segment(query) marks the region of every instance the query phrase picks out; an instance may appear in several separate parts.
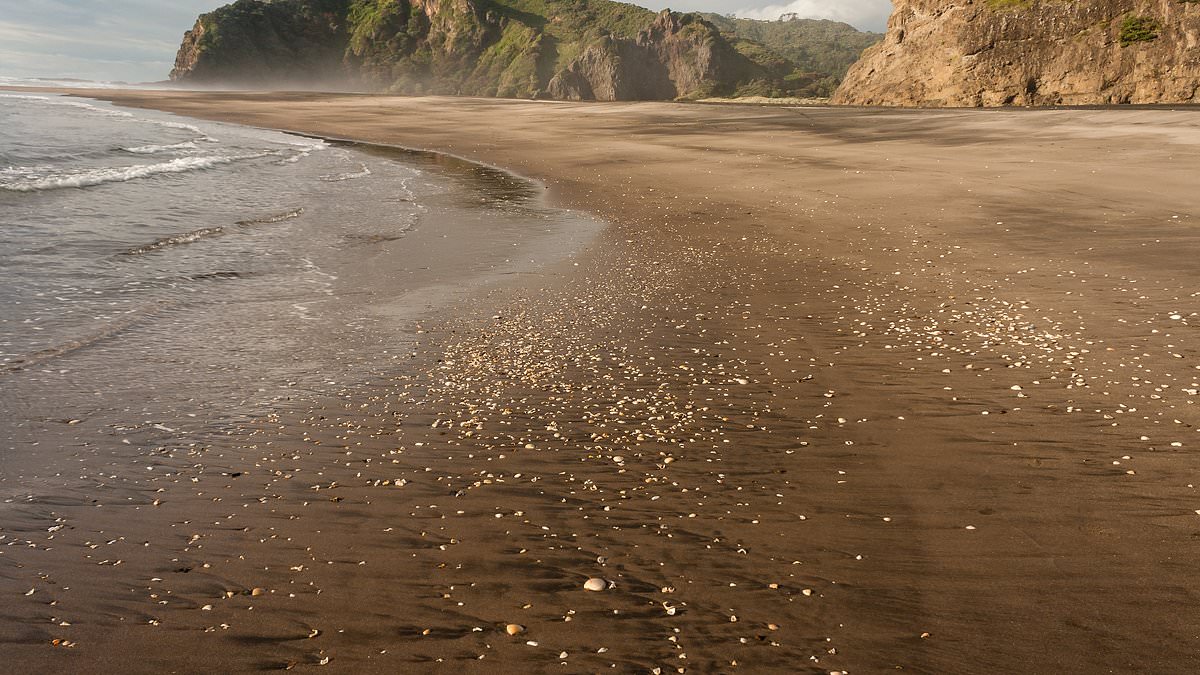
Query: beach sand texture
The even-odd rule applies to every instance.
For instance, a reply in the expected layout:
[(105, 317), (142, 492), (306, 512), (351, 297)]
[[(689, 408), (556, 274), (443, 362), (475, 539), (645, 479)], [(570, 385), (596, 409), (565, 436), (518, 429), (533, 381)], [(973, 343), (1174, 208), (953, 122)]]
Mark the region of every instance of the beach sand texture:
[(532, 274), (494, 285), (427, 322), (420, 352), (392, 377), (341, 391), (311, 409), (281, 410), (213, 442), (168, 449), (152, 459), (173, 471), (154, 479), (114, 465), (141, 482), (107, 503), (26, 504), (0, 547), (0, 630), (6, 671), (185, 672), (320, 667), (346, 672), (1193, 672), (1200, 670), (1198, 432), (1200, 295), (1196, 176), (1200, 174), (1200, 120), (1192, 109), (921, 111), (638, 104), (587, 104), (303, 94), (92, 92), (99, 98), (204, 118), (451, 153), (545, 181), (555, 204), (598, 214), (611, 224), (584, 250)]

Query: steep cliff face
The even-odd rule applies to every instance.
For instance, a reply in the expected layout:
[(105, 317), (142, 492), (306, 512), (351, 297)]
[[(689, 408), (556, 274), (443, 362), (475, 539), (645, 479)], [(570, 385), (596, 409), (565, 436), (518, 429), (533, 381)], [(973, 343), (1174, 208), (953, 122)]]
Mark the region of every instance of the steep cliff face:
[(736, 83), (773, 77), (769, 70), (742, 55), (723, 39), (713, 26), (692, 15), (680, 15), (663, 12), (656, 17), (652, 24), (633, 39), (606, 38), (587, 48), (548, 82), (548, 94), (554, 98), (573, 100), (616, 100), (673, 99), (685, 96), (698, 97), (731, 93)]
[(605, 0), (241, 0), (202, 16), (184, 38), (171, 77), (178, 82), (232, 86), (305, 86), (420, 94), (427, 93), (491, 96), (611, 100), (664, 99), (747, 94), (791, 95), (811, 86), (814, 76), (760, 44), (736, 46), (711, 24), (696, 15), (665, 12), (657, 14), (636, 6)]
[(250, 0), (241, 0), (214, 12), (202, 15), (191, 30), (185, 34), (170, 76), (172, 80), (186, 80), (199, 84), (215, 83), (226, 79), (230, 71), (237, 69), (239, 82), (250, 86), (304, 83), (344, 86), (347, 73), (342, 64), (342, 55), (346, 48), (344, 18), (349, 4), (347, 0), (290, 0), (267, 3)]
[(1200, 3), (1189, 0), (896, 0), (884, 42), (872, 48), (852, 67), (834, 97), (834, 103), (909, 106), (973, 106), (1200, 102)]

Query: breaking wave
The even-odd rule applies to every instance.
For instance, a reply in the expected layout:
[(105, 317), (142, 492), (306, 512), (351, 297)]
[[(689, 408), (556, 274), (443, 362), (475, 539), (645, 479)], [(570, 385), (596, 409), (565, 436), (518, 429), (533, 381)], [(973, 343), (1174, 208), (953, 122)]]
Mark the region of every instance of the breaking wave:
[(230, 156), (183, 157), (160, 163), (127, 166), (72, 170), (41, 175), (40, 167), (16, 167), (0, 171), (0, 189), (17, 192), (31, 192), (67, 188), (81, 188), (116, 182), (123, 182), (165, 174), (183, 173), (208, 169), (240, 160), (262, 157), (263, 153), (254, 155)]
[(208, 136), (197, 126), (182, 122), (141, 117), (127, 111), (95, 105), (66, 97), (56, 97), (21, 94), (11, 94), (0, 94), (0, 98), (16, 100), (33, 101), (43, 104), (70, 107), (90, 113), (113, 118), (118, 118), (141, 123), (147, 123), (166, 128), (184, 130), (195, 134), (200, 138), (196, 140), (211, 141), (215, 140)]
[(337, 182), (356, 179), (366, 177), (372, 174), (371, 170), (365, 164), (361, 164), (360, 170), (356, 172), (349, 172), (337, 174), (333, 174), (320, 176), (320, 180), (327, 182)]
[(198, 147), (194, 141), (187, 141), (178, 143), (162, 145), (149, 145), (125, 148), (121, 149), (127, 152), (137, 154), (155, 154), (163, 152), (168, 152), (176, 150), (197, 149)]
[(268, 224), (281, 222), (298, 217), (303, 214), (304, 209), (301, 207), (288, 211), (260, 218), (237, 221), (237, 225), (249, 225)]
[(19, 94), (0, 94), (0, 98), (31, 101), (52, 105), (67, 106), (110, 117), (129, 118), (135, 118), (133, 114), (125, 111), (102, 107), (71, 99), (60, 97), (53, 97)]
[(216, 227), (202, 228), (178, 235), (161, 239), (154, 242), (125, 251), (125, 255), (141, 255), (156, 252), (170, 247), (187, 244), (224, 233), (225, 228), (218, 226)]

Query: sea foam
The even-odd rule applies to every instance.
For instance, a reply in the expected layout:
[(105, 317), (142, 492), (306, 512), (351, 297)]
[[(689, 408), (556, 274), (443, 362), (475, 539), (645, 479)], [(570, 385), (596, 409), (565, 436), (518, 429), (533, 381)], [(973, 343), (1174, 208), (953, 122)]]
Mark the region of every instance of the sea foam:
[(190, 232), (161, 239), (145, 245), (126, 250), (125, 255), (141, 255), (158, 251), (169, 247), (187, 244), (224, 233), (225, 228), (219, 226), (198, 229)]
[(156, 125), (161, 127), (188, 131), (199, 135), (198, 140), (210, 141), (215, 139), (210, 138), (199, 127), (187, 123), (143, 117), (139, 117), (130, 112), (91, 104), (81, 101), (65, 97), (56, 97), (21, 94), (14, 94), (2, 93), (0, 99), (8, 99), (30, 101), (48, 105), (65, 106), (81, 110), (86, 112), (103, 116)]
[(125, 148), (121, 149), (127, 152), (137, 154), (154, 154), (179, 150), (197, 149), (198, 147), (194, 141), (188, 141), (179, 143), (160, 145), (149, 145)]
[(162, 174), (182, 173), (208, 169), (242, 159), (249, 159), (263, 155), (249, 155), (239, 157), (223, 156), (183, 157), (160, 163), (119, 167), (105, 167), (39, 175), (38, 167), (21, 167), (5, 170), (1, 175), (17, 175), (12, 179), (0, 178), (0, 189), (17, 192), (31, 192), (67, 188), (81, 188), (109, 183), (130, 181)]

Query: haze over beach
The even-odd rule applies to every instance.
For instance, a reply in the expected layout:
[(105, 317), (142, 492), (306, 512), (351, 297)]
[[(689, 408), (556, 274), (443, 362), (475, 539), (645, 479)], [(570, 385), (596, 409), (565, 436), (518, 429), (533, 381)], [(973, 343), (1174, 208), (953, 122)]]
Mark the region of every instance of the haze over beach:
[(3, 13), (0, 79), (0, 644), (6, 672), (236, 672), (327, 669), (333, 672), (926, 673), (1200, 672), (1197, 562), (1200, 558), (1200, 369), (1197, 202), (1200, 71), (1188, 59), (1200, 8), (1103, 0), (1075, 4), (900, 0), (886, 36), (878, 3), (685, 8), (717, 14), (667, 12), (598, 0), (244, 0), (224, 8), (124, 4), (132, 19), (61, 1), (55, 30), (39, 0)]

